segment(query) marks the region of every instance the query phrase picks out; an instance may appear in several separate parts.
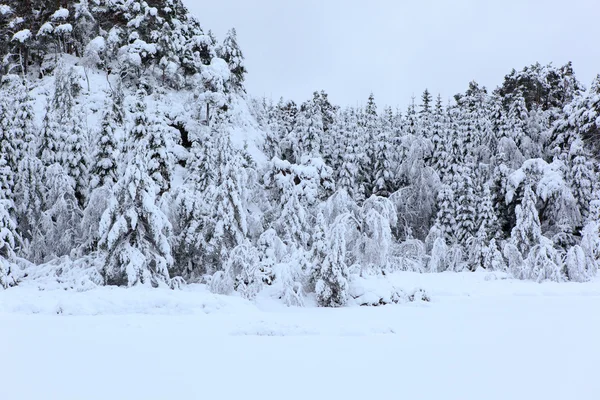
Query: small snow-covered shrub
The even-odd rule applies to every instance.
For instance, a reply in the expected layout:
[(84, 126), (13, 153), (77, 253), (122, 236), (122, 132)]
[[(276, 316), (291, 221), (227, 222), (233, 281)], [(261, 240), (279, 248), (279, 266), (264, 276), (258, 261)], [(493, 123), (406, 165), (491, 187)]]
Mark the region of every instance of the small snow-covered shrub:
[(529, 278), (538, 282), (541, 282), (547, 280), (559, 282), (564, 281), (565, 277), (563, 273), (563, 266), (558, 252), (554, 247), (552, 241), (542, 236), (540, 239), (540, 243), (531, 249), (525, 263), (528, 270)]
[(585, 282), (590, 280), (592, 276), (591, 271), (593, 269), (591, 265), (588, 266), (588, 262), (586, 258), (585, 253), (581, 246), (575, 245), (568, 250), (565, 260), (565, 264), (567, 276), (570, 281), (581, 282)]
[(392, 267), (393, 270), (420, 272), (424, 272), (427, 261), (427, 256), (425, 250), (425, 244), (421, 241), (417, 239), (409, 239), (395, 246)]
[(433, 273), (445, 271), (446, 267), (446, 259), (447, 247), (445, 241), (442, 237), (438, 237), (434, 242), (431, 250), (431, 254), (428, 265), (429, 265), (429, 272)]
[(292, 259), (291, 262), (278, 264), (275, 268), (275, 282), (280, 288), (280, 298), (287, 306), (296, 306), (300, 307), (304, 306), (304, 301), (305, 293), (304, 286), (307, 276), (302, 270), (302, 265), (301, 261)]
[(415, 289), (410, 291), (406, 291), (396, 287), (385, 276), (373, 277), (362, 277), (358, 275), (352, 275), (350, 280), (349, 295), (352, 300), (351, 303), (360, 306), (378, 306), (392, 304), (401, 304), (410, 302), (421, 301), (427, 302), (431, 299), (423, 289)]
[(260, 270), (260, 260), (257, 250), (249, 243), (244, 243), (234, 248), (228, 258), (223, 271), (216, 272), (211, 280), (210, 287), (211, 291), (221, 294), (229, 294), (234, 291), (239, 293), (243, 298), (251, 300), (255, 298), (262, 288), (264, 284), (265, 273)]
[(0, 256), (0, 289), (5, 289), (9, 287), (16, 286), (18, 283), (18, 279), (14, 273), (15, 265), (11, 263), (7, 260)]
[(79, 259), (73, 260), (67, 256), (61, 257), (44, 264), (40, 265), (29, 264), (23, 269), (23, 273), (27, 275), (26, 280), (23, 280), (23, 285), (33, 285), (42, 290), (52, 290), (56, 289), (82, 291), (88, 291), (104, 284), (104, 280), (100, 273), (100, 271), (104, 263), (104, 258), (101, 254), (93, 253)]

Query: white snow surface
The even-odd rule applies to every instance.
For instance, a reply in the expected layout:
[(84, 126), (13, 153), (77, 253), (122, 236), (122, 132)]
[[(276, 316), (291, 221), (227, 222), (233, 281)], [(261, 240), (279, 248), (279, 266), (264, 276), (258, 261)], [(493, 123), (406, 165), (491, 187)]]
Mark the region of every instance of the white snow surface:
[(600, 327), (600, 280), (584, 283), (542, 283), (512, 280), (503, 275), (481, 272), (428, 274), (398, 273), (387, 279), (374, 277), (364, 290), (377, 290), (377, 280), (408, 292), (423, 288), (432, 300), (377, 307), (316, 308), (313, 301), (305, 308), (286, 308), (266, 290), (252, 303), (237, 297), (211, 294), (204, 285), (190, 285), (179, 291), (138, 287), (130, 289), (102, 287), (86, 291), (42, 290), (31, 284), (0, 291), (0, 373), (3, 398), (10, 399), (243, 399), (487, 399), (597, 399), (600, 392), (597, 363), (600, 358), (600, 342), (596, 336)]

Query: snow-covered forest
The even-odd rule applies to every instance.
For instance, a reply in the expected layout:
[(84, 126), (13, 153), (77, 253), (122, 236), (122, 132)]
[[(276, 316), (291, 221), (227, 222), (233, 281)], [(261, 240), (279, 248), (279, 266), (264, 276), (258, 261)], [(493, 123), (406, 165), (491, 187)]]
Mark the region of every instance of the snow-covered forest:
[[(485, 270), (504, 273), (519, 280), (583, 282), (595, 278), (600, 260), (600, 196), (596, 155), (600, 147), (600, 75), (592, 82), (579, 83), (570, 64), (520, 66), (499, 79), (497, 88), (484, 88), (476, 82), (465, 82), (465, 91), (448, 100), (426, 90), (403, 110), (377, 103), (373, 94), (359, 107), (338, 107), (320, 90), (300, 105), (285, 99), (255, 98), (243, 88), (247, 71), (234, 28), (220, 40), (188, 12), (180, 0), (0, 0), (0, 287), (7, 288), (28, 282), (52, 282), (64, 289), (84, 290), (102, 285), (180, 288), (189, 283), (204, 283), (216, 294), (238, 293), (249, 300), (268, 287), (287, 305), (303, 305), (309, 295), (322, 307), (344, 306), (357, 297), (356, 283), (402, 271), (433, 273)], [(397, 293), (388, 293), (380, 302), (397, 302)]]

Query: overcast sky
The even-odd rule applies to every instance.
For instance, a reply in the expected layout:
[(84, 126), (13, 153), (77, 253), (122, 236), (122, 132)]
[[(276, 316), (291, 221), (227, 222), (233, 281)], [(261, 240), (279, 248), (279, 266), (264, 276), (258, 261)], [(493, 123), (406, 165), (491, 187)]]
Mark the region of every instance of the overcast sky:
[(489, 88), (495, 88), (512, 68), (518, 69), (535, 62), (561, 64), (572, 61), (578, 79), (588, 86), (600, 69), (600, 0), (395, 0), (222, 0), (216, 1), (184, 0), (206, 30), (212, 29), (220, 41), (231, 26), (236, 28), (249, 72), (246, 84), (249, 94), (277, 99), (281, 96), (300, 102), (309, 98), (314, 90), (325, 89), (336, 104), (363, 105), (370, 92), (374, 92), (378, 105), (407, 106), (413, 94), (418, 98), (425, 88), (446, 98), (466, 89), (469, 81), (475, 80)]

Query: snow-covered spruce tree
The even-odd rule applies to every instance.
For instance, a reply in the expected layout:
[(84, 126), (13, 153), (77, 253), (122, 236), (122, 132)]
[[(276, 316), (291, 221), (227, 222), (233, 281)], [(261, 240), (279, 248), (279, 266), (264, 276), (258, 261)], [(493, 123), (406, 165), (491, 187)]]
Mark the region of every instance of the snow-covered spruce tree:
[(157, 185), (159, 197), (170, 190), (172, 177), (174, 166), (174, 158), (170, 149), (172, 147), (171, 134), (169, 128), (163, 120), (159, 119), (154, 119), (150, 124), (148, 131), (148, 148), (146, 148), (148, 160), (148, 173)]
[(81, 207), (86, 204), (89, 194), (89, 168), (90, 164), (89, 155), (88, 136), (86, 123), (87, 117), (84, 110), (81, 108), (74, 113), (69, 126), (64, 130), (65, 140), (61, 154), (62, 165), (69, 176), (71, 176), (75, 182), (75, 194)]
[(433, 99), (430, 92), (426, 88), (421, 97), (421, 101), (419, 113), (419, 124), (421, 128), (421, 131), (424, 137), (430, 138), (432, 134), (432, 123), (433, 103)]
[(105, 283), (109, 285), (132, 286), (138, 284), (149, 284), (156, 286), (170, 282), (168, 271), (173, 262), (170, 245), (168, 240), (171, 230), (171, 225), (166, 216), (156, 204), (156, 194), (158, 190), (155, 182), (149, 174), (148, 169), (149, 160), (145, 150), (148, 148), (147, 121), (145, 114), (144, 90), (138, 91), (134, 119), (135, 124), (129, 134), (127, 148), (129, 153), (126, 169), (114, 186), (112, 197), (100, 223), (100, 235), (99, 247), (107, 253), (106, 261), (102, 271)]
[(293, 146), (296, 146), (294, 157), (295, 163), (300, 163), (302, 157), (320, 157), (322, 149), (322, 141), (324, 133), (323, 128), (322, 114), (318, 102), (314, 101), (309, 101), (303, 104), (300, 112), (297, 117), (293, 135)]
[(81, 212), (75, 191), (76, 183), (66, 172), (60, 164), (56, 163), (45, 169), (43, 209), (38, 227), (33, 227), (34, 232), (32, 241), (30, 245), (31, 256), (34, 262), (45, 262), (54, 258), (70, 254), (76, 243), (81, 219)]
[(506, 262), (502, 254), (499, 249), (495, 239), (491, 239), (485, 250), (483, 261), (483, 267), (488, 270), (493, 271), (502, 272), (506, 272), (507, 268)]
[(374, 194), (378, 196), (388, 196), (393, 193), (395, 188), (394, 183), (394, 174), (392, 162), (392, 150), (391, 145), (392, 125), (391, 127), (392, 120), (391, 109), (387, 108), (381, 120), (380, 125), (375, 138), (375, 145), (374, 157), (375, 161), (374, 168)]
[(318, 305), (325, 307), (340, 307), (346, 305), (348, 301), (349, 275), (348, 267), (345, 262), (346, 253), (345, 230), (345, 225), (341, 223), (333, 227), (329, 235), (327, 254), (320, 267), (319, 276), (315, 287)]
[(476, 198), (473, 183), (474, 179), (472, 166), (468, 164), (463, 164), (458, 167), (457, 173), (453, 175), (451, 185), (456, 196), (454, 207), (456, 207), (456, 236), (459, 243), (465, 244), (468, 239), (475, 234), (477, 229), (476, 224)]
[(104, 186), (112, 187), (116, 183), (118, 174), (119, 146), (116, 139), (114, 129), (117, 122), (113, 109), (110, 105), (106, 105), (102, 119), (100, 131), (97, 138), (92, 163), (92, 167), (90, 172), (91, 178), (91, 189), (93, 189)]
[(456, 220), (457, 216), (456, 209), (454, 206), (455, 193), (450, 185), (444, 184), (440, 189), (437, 200), (438, 208), (435, 224), (440, 230), (446, 243), (449, 244), (456, 241), (456, 230), (457, 222)]
[(594, 163), (589, 155), (585, 150), (583, 141), (578, 138), (571, 145), (568, 157), (568, 169), (567, 180), (571, 188), (577, 202), (583, 220), (588, 216), (590, 204), (592, 200), (593, 194), (598, 181), (597, 173), (594, 167)]
[(536, 196), (531, 188), (528, 184), (524, 190), (523, 198), (520, 204), (516, 208), (516, 224), (511, 233), (511, 242), (521, 253), (526, 258), (531, 248), (539, 243), (542, 235), (539, 217), (539, 213), (536, 207)]
[(61, 162), (62, 140), (57, 121), (50, 104), (47, 104), (46, 108), (39, 139), (39, 143), (37, 147), (37, 155), (45, 167), (47, 167), (57, 162)]
[(11, 215), (11, 211), (13, 207), (12, 201), (1, 197), (0, 195), (0, 288), (6, 288), (10, 286), (16, 285), (17, 281), (12, 270), (11, 262), (15, 256), (15, 249), (18, 244), (19, 238), (17, 231), (17, 224)]
[(235, 28), (231, 28), (227, 33), (222, 45), (217, 48), (217, 55), (221, 58), (226, 61), (231, 72), (231, 85), (234, 90), (238, 92), (243, 93), (245, 90), (243, 85), (247, 71), (244, 62), (244, 56), (237, 42), (237, 34)]
[(20, 254), (24, 256), (28, 254), (30, 249), (27, 245), (34, 237), (39, 227), (44, 205), (45, 185), (45, 168), (41, 161), (34, 155), (28, 154), (20, 164), (14, 195), (15, 201), (15, 211), (17, 218), (19, 230), (26, 244)]
[(364, 147), (364, 156), (360, 166), (361, 186), (366, 198), (370, 197), (374, 192), (374, 188), (377, 181), (376, 176), (376, 167), (377, 161), (376, 157), (379, 155), (377, 151), (381, 128), (380, 119), (378, 115), (377, 108), (373, 93), (368, 98), (367, 104), (363, 112), (359, 123), (359, 127), (362, 137), (362, 143)]
[(216, 170), (213, 196), (210, 205), (210, 219), (208, 227), (207, 241), (214, 250), (214, 268), (221, 269), (221, 264), (227, 260), (228, 253), (234, 248), (244, 243), (248, 233), (247, 209), (248, 201), (248, 190), (251, 184), (242, 155), (232, 145), (229, 131), (230, 127), (225, 116), (221, 116), (211, 128), (217, 154), (216, 161)]
[(342, 134), (346, 138), (345, 142), (346, 146), (341, 153), (342, 157), (338, 180), (338, 186), (345, 189), (355, 201), (360, 201), (364, 200), (364, 192), (359, 184), (361, 159), (364, 153), (359, 136), (355, 112), (352, 110), (346, 110), (344, 114), (344, 130)]
[(448, 156), (447, 157), (448, 129), (448, 119), (442, 104), (441, 95), (438, 95), (436, 101), (431, 117), (431, 127), (430, 138), (432, 145), (432, 155), (429, 161), (429, 165), (435, 169), (440, 176), (440, 179), (443, 179), (443, 174), (441, 174)]
[(208, 242), (211, 217), (211, 212), (215, 186), (215, 175), (217, 170), (215, 139), (207, 129), (201, 129), (201, 133), (195, 135), (187, 165), (188, 169), (184, 184), (174, 194), (174, 203), (171, 213), (173, 224), (172, 244), (174, 260), (174, 275), (181, 276), (188, 281), (197, 281), (203, 273), (214, 270), (214, 250)]
[(100, 248), (107, 252), (106, 262), (102, 271), (105, 283), (109, 285), (130, 286), (138, 284), (149, 284), (156, 286), (169, 282), (168, 268), (172, 265), (171, 251), (168, 239), (171, 227), (165, 215), (155, 203), (156, 190), (154, 182), (147, 173), (143, 151), (146, 142), (142, 139), (138, 144), (140, 148), (128, 163), (126, 170), (113, 189), (113, 195), (100, 223)]
[(485, 224), (482, 224), (475, 235), (470, 237), (467, 241), (469, 265), (468, 266), (471, 271), (475, 271), (479, 268), (485, 268), (485, 259), (488, 252), (488, 241), (486, 229)]

